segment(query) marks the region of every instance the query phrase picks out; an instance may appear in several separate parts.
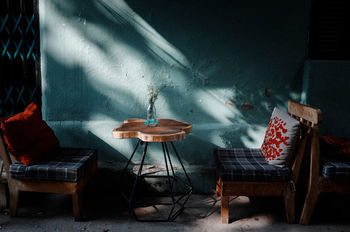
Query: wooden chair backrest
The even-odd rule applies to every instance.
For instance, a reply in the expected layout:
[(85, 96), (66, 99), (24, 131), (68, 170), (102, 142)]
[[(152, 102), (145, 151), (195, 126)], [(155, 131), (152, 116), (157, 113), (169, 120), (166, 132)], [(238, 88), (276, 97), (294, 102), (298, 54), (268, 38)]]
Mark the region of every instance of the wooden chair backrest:
[(321, 110), (317, 108), (313, 108), (313, 107), (290, 101), (289, 103), (288, 101), (288, 112), (295, 118), (304, 124), (305, 123), (309, 126), (313, 127), (314, 126), (318, 125), (321, 121)]
[[(8, 151), (7, 148), (5, 141), (3, 137), (2, 131), (0, 129), (0, 156), (2, 160), (3, 164), (2, 162), (3, 167), (1, 167), (0, 180), (2, 177), (2, 168), (6, 169), (5, 170), (6, 176), (8, 179), (9, 175), (9, 168), (12, 163), (12, 161)], [(8, 118), (8, 117), (4, 118), (0, 118), (0, 123)], [(1, 128), (1, 123), (0, 126)]]
[(315, 140), (310, 138), (313, 136), (318, 136), (318, 125), (321, 121), (321, 113), (320, 109), (312, 107), (298, 103), (289, 101), (288, 104), (288, 111), (293, 118), (297, 119), (301, 123), (302, 127), (302, 131), (301, 140), (299, 144), (297, 152), (292, 166), (293, 180), (296, 183), (298, 180), (300, 170), (306, 148), (307, 146), (311, 146), (311, 153), (314, 146), (312, 143), (315, 143)]

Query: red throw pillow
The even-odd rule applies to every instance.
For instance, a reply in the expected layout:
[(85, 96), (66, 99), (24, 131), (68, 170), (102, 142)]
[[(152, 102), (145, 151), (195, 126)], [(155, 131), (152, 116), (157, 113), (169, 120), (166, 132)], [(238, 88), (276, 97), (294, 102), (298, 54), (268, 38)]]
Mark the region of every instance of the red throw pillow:
[(52, 129), (42, 119), (41, 114), (36, 104), (32, 103), (23, 112), (15, 115), (2, 122), (1, 123), (1, 128), (5, 142), (6, 142), (9, 151), (14, 158), (25, 165), (30, 165), (38, 161), (53, 150), (59, 147), (59, 142)]

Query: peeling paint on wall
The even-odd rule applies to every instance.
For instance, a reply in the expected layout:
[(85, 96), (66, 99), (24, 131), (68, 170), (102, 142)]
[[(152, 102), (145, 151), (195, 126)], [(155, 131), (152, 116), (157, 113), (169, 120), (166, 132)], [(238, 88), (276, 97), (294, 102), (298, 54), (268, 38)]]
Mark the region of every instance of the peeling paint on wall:
[(241, 109), (244, 111), (246, 111), (254, 109), (254, 106), (251, 104), (247, 102), (245, 102), (241, 105)]

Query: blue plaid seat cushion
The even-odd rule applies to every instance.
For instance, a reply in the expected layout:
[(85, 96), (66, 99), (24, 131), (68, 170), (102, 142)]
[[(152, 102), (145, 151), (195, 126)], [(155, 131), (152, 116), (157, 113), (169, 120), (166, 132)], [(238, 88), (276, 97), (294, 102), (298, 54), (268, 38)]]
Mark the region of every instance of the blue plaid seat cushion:
[(346, 177), (350, 177), (350, 162), (340, 162), (331, 161), (323, 163), (322, 168), (322, 176), (326, 177), (327, 178), (335, 178)]
[(89, 149), (71, 148), (59, 148), (46, 156), (43, 160), (36, 164), (27, 166), (20, 163), (15, 163), (10, 165), (10, 170), (9, 170), (11, 178), (15, 179), (46, 180), (63, 181), (74, 182), (78, 181), (95, 162), (97, 162), (97, 154), (96, 150)]
[(226, 149), (222, 148), (218, 148), (214, 150), (214, 151), (218, 173), (222, 180), (227, 181), (263, 181), (272, 182), (285, 181), (290, 180), (291, 176), (291, 170), (287, 167), (280, 167), (268, 164), (262, 154), (260, 149), (238, 148)]

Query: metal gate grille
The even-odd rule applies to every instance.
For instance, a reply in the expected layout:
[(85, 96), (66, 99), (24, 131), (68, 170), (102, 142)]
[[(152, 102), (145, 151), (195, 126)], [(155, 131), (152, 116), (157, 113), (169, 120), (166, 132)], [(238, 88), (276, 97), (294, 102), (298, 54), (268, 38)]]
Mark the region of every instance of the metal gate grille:
[(39, 42), (39, 27), (38, 0), (0, 0), (0, 117), (11, 115), (23, 111), (28, 104), (33, 101), (40, 105), (41, 101), (40, 49)]

